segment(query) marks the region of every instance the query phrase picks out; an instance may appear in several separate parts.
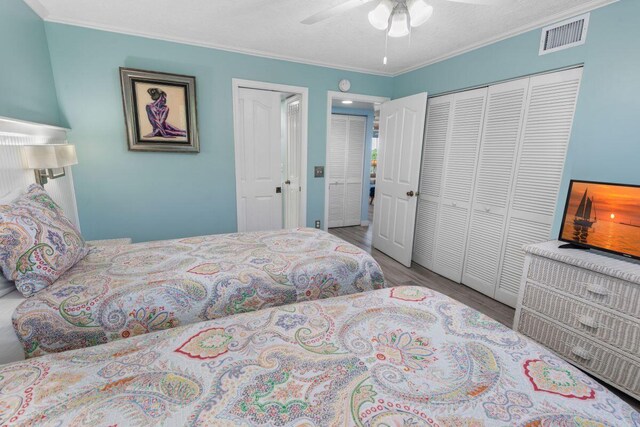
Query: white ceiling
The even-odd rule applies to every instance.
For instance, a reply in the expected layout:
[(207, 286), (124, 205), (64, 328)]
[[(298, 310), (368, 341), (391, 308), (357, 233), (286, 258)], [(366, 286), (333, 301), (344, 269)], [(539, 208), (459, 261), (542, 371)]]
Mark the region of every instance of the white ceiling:
[(341, 3), (346, 0), (76, 0), (24, 0), (45, 20), (218, 48), (339, 68), (385, 75), (395, 75), (458, 54), (503, 38), (570, 17), (617, 0), (502, 0), (499, 6), (485, 6), (456, 3), (445, 0), (426, 0), (436, 8), (433, 16), (426, 24), (414, 30), (409, 38), (389, 39), (388, 65), (383, 65), (385, 34), (373, 28), (367, 21), (367, 14), (378, 2), (373, 1), (338, 16), (313, 25), (304, 25), (299, 22), (313, 14)]

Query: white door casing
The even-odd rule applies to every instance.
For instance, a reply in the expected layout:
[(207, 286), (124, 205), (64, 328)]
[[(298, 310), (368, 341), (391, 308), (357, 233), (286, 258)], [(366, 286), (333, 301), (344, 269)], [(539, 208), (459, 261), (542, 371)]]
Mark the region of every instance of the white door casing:
[[(347, 100), (354, 102), (362, 102), (376, 105), (377, 106), (390, 100), (389, 98), (377, 96), (365, 95), (348, 92), (327, 91), (326, 118), (326, 136), (325, 159), (328, 159), (329, 155), (330, 138), (332, 133), (331, 127), (333, 106), (333, 102), (340, 100), (342, 101)], [(324, 190), (324, 214), (321, 223), (321, 227), (326, 230), (328, 229), (329, 219), (329, 181), (325, 169)], [(369, 173), (365, 174), (363, 168), (363, 182), (368, 190), (369, 180)], [(366, 169), (370, 166), (367, 160), (367, 164), (362, 164)], [(368, 199), (369, 190), (363, 196)], [(362, 221), (360, 225), (369, 225), (368, 221), (364, 224)]]
[(364, 153), (367, 121), (365, 117), (333, 114), (332, 118), (327, 160), (327, 178), (329, 182), (329, 208), (328, 227), (338, 227), (360, 225), (361, 217)]
[(236, 106), (235, 122), (236, 128), (235, 149), (238, 225), (238, 232), (273, 230), (282, 228), (282, 194), (276, 192), (276, 188), (281, 186), (281, 106), (279, 93), (270, 91), (239, 88)]
[(425, 123), (427, 92), (386, 102), (381, 105), (379, 134), (380, 141), (376, 185), (376, 193), (374, 213), (373, 246), (406, 266), (410, 266), (413, 246), (417, 201), (417, 197)]

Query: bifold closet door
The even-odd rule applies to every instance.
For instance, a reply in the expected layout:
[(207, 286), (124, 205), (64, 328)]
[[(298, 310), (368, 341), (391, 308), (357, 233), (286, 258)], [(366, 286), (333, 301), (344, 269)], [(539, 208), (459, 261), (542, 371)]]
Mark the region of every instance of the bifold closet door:
[(557, 203), (581, 80), (582, 68), (570, 70), (533, 77), (531, 78), (519, 152), (515, 171), (512, 195), (507, 220), (503, 249), (500, 277), (495, 294), (496, 299), (508, 305), (515, 306), (519, 290), (524, 261), (523, 245), (549, 240), (556, 211)]
[(332, 115), (331, 124), (331, 136), (329, 140), (329, 148), (327, 158), (327, 174), (329, 194), (328, 223), (328, 227), (343, 226), (345, 217), (344, 194), (345, 169), (347, 146), (348, 121), (346, 116)]
[(435, 246), (437, 223), (441, 201), (445, 154), (450, 130), (454, 95), (447, 95), (429, 99), (428, 103), (419, 190), (413, 252), (413, 261), (433, 271), (434, 265)]
[(348, 124), (348, 145), (346, 159), (345, 184), (345, 215), (344, 226), (351, 226), (360, 225), (361, 221), (361, 210), (362, 212), (364, 152), (366, 132), (367, 118), (359, 116), (350, 116)]
[(327, 178), (329, 182), (329, 208), (328, 227), (338, 227), (359, 225), (361, 220), (362, 181), (364, 160), (364, 150), (366, 130), (366, 118), (358, 116), (332, 115), (330, 144), (327, 161)]
[(493, 298), (497, 286), (499, 269), (512, 184), (530, 79), (526, 78), (512, 82), (491, 86), (488, 91), (485, 119), (477, 170), (463, 273), (462, 283)]
[(483, 126), (487, 92), (486, 88), (454, 94), (451, 116), (451, 127), (445, 150), (440, 206), (438, 210), (435, 240), (435, 253), (432, 271), (459, 283), (462, 278), (463, 265), (466, 246), (470, 211), (478, 154)]

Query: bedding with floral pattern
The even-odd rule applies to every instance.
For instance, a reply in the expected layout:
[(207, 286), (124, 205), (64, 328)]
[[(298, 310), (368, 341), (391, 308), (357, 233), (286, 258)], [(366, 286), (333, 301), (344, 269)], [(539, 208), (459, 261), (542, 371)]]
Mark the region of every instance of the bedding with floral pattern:
[(426, 288), (399, 287), (316, 301), (310, 301), (231, 316), (94, 347), (0, 366), (0, 425), (183, 426), (442, 426), (524, 426), (619, 427), (640, 425), (640, 414), (599, 384), (536, 343), (464, 305)]
[(57, 205), (40, 185), (34, 184), (27, 189), (26, 193), (9, 203), (0, 206), (0, 268), (7, 279), (15, 282), (16, 288), (27, 298), (48, 287), (86, 255), (88, 251), (85, 242), (75, 225), (65, 217), (61, 208)]
[(13, 318), (14, 327), (28, 357), (86, 347), (133, 336), (237, 313), (301, 301), (349, 294), (385, 287), (384, 277), (378, 264), (368, 253), (338, 238), (319, 230), (299, 229), (277, 231), (206, 236), (128, 245), (92, 247), (90, 254), (59, 278), (55, 284), (27, 300), (16, 309)]

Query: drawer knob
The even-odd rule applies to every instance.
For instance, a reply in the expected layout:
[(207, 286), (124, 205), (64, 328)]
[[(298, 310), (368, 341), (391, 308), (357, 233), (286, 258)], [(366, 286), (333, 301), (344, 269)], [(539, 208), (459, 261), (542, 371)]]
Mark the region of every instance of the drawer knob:
[(587, 291), (593, 294), (600, 296), (605, 296), (609, 295), (609, 293), (607, 289), (601, 285), (589, 284), (587, 287)]
[(599, 326), (599, 324), (593, 317), (585, 315), (583, 315), (578, 317), (578, 322), (583, 325), (589, 328), (597, 329)]
[(579, 346), (576, 346), (571, 349), (572, 353), (576, 356), (584, 360), (588, 361), (592, 359), (592, 356), (589, 351)]

